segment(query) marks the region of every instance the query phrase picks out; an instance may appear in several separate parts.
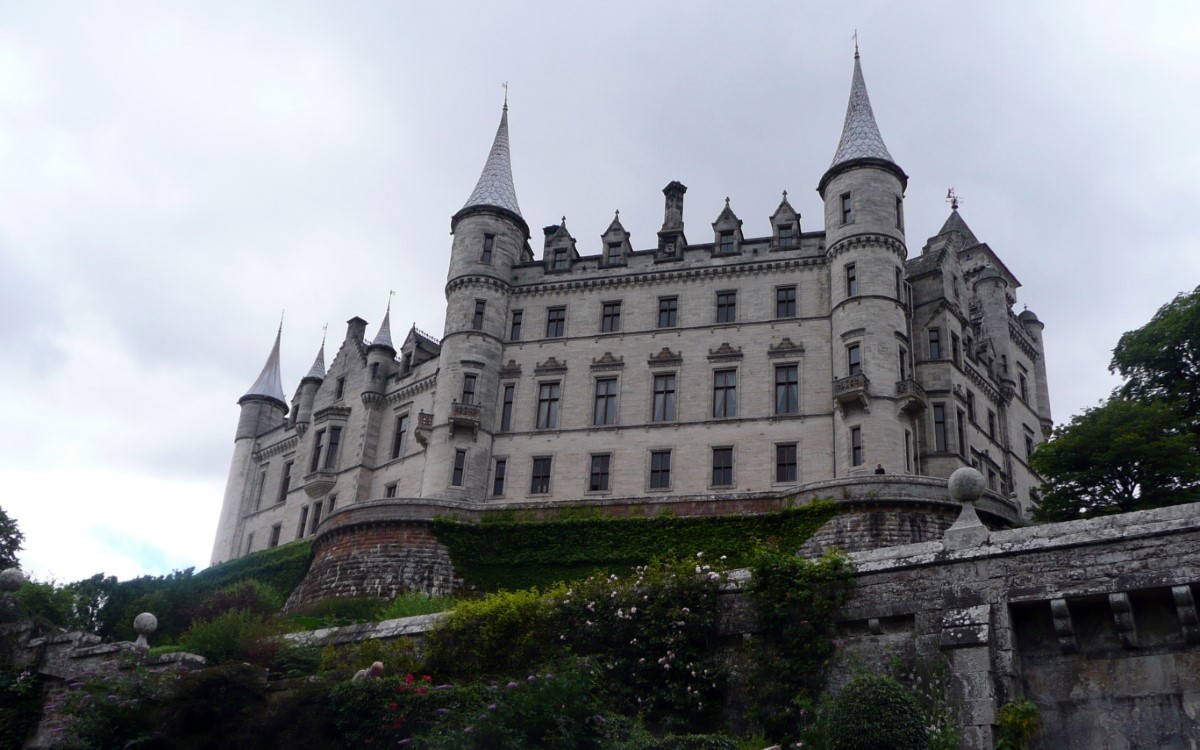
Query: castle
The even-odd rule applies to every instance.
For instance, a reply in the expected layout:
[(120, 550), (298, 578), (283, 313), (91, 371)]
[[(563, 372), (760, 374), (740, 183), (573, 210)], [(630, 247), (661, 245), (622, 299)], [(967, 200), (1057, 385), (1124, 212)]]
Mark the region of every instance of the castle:
[(1002, 522), (1029, 515), (1039, 482), (1027, 459), (1052, 428), (1041, 324), (1031, 311), (1013, 312), (1018, 281), (988, 244), (979, 242), (956, 209), (916, 256), (909, 258), (904, 213), (907, 176), (888, 151), (876, 125), (856, 51), (848, 109), (833, 161), (816, 186), (825, 208), (821, 230), (805, 231), (785, 192), (762, 236), (748, 235), (728, 202), (696, 243), (684, 234), (684, 185), (674, 181), (665, 187), (665, 217), (654, 247), (635, 250), (617, 215), (599, 240), (580, 247), (564, 223), (544, 228), (542, 257), (536, 260), (511, 176), (507, 103), (480, 179), (463, 207), (452, 216), (445, 328), (440, 341), (412, 327), (398, 344), (387, 312), (371, 340), (364, 319), (349, 320), (346, 336), (326, 370), (324, 344), (288, 406), (280, 380), (278, 335), (261, 374), (241, 400), (232, 461), (212, 555), (214, 564), (316, 533), (340, 514), (369, 508), (372, 521), (596, 505), (617, 513), (669, 508), (678, 513), (752, 512), (837, 482), (848, 495), (886, 477), (889, 487), (939, 485), (958, 467), (973, 465), (986, 477), (990, 502), (980, 512)]

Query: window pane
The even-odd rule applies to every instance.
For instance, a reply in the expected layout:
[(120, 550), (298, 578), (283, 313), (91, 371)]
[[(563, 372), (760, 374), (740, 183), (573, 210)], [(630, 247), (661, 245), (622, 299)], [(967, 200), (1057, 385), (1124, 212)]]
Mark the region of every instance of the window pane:
[(776, 414), (790, 414), (798, 412), (798, 365), (783, 365), (776, 367), (775, 396)]

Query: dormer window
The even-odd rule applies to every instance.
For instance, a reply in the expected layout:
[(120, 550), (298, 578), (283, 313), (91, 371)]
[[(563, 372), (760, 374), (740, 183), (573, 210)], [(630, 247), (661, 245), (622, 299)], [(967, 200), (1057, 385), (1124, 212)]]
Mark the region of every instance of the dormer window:
[(565, 248), (558, 248), (553, 251), (552, 260), (552, 270), (566, 270), (569, 266), (568, 250)]
[(612, 242), (607, 245), (605, 253), (605, 261), (607, 265), (620, 264), (622, 261), (622, 243), (618, 242)]
[(720, 232), (718, 251), (721, 254), (733, 254), (736, 250), (736, 239), (733, 231), (728, 230)]
[(791, 247), (795, 246), (795, 225), (791, 223), (781, 224), (777, 226), (778, 234), (778, 245), (781, 247)]
[(484, 234), (483, 246), (481, 256), (481, 262), (487, 264), (491, 264), (493, 261), (494, 235), (490, 234)]

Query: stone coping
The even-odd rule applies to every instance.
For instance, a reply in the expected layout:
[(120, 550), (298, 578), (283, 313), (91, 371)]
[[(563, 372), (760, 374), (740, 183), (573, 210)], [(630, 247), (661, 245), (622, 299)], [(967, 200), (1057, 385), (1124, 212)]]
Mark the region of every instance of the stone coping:
[(940, 541), (896, 546), (858, 552), (850, 555), (859, 574), (915, 567), (950, 561), (974, 560), (1109, 543), (1147, 537), (1160, 537), (1189, 532), (1200, 532), (1200, 503), (1187, 504), (1074, 521), (1050, 523), (992, 532), (982, 545), (947, 552)]
[(284, 634), (281, 638), (296, 645), (313, 646), (321, 646), (329, 644), (342, 644), (375, 639), (387, 639), (408, 636), (418, 636), (427, 632), (448, 616), (447, 612), (387, 620), (373, 623), (365, 623)]

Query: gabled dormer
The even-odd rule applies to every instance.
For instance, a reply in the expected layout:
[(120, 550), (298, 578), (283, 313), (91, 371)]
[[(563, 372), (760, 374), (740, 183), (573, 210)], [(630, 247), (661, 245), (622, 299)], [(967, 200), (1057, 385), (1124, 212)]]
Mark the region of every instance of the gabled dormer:
[(427, 361), (437, 358), (440, 351), (440, 342), (431, 336), (419, 330), (414, 323), (400, 349), (400, 376), (408, 375), (414, 368)]
[(543, 256), (544, 269), (546, 273), (568, 272), (579, 258), (575, 240), (568, 231), (563, 217), (561, 225), (544, 227), (545, 242)]
[(788, 249), (800, 247), (800, 214), (793, 209), (787, 198), (787, 191), (785, 190), (780, 204), (776, 211), (770, 218), (772, 230), (772, 249)]
[(739, 253), (743, 239), (742, 228), (742, 222), (731, 209), (730, 200), (727, 196), (725, 200), (725, 206), (713, 224), (714, 236), (714, 255), (735, 255)]
[(608, 228), (601, 237), (602, 241), (602, 253), (601, 266), (606, 267), (621, 266), (625, 265), (632, 250), (629, 233), (620, 222), (618, 210)]

